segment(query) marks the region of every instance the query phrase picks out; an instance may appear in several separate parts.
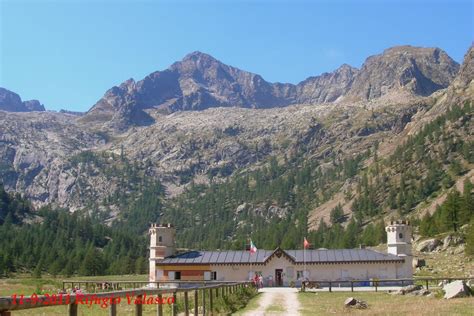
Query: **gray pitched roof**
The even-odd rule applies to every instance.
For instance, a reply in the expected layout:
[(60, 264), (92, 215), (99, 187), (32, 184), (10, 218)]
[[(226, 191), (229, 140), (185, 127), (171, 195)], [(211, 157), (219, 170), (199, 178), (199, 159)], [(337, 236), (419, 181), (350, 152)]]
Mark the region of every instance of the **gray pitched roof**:
[(253, 254), (248, 251), (191, 251), (173, 256), (157, 262), (159, 265), (185, 264), (263, 264), (269, 261), (272, 256), (284, 256), (289, 260), (296, 264), (305, 262), (308, 263), (337, 263), (360, 262), (384, 262), (403, 261), (404, 259), (392, 254), (383, 253), (367, 249), (342, 249), (298, 250), (282, 250), (279, 247), (275, 250), (259, 250)]

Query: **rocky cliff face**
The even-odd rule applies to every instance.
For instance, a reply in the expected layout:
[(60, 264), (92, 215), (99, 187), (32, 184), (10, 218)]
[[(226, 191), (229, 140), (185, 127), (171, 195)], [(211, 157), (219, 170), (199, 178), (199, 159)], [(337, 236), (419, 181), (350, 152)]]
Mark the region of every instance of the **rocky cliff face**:
[(195, 52), (188, 55), (181, 61), (175, 63), (167, 70), (154, 72), (138, 82), (131, 79), (107, 91), (103, 98), (98, 101), (81, 121), (104, 124), (109, 127), (124, 130), (133, 125), (147, 125), (153, 122), (146, 109), (158, 109), (167, 113), (185, 110), (201, 110), (216, 107), (269, 108), (286, 106), (294, 104), (316, 104), (336, 102), (343, 100), (351, 101), (376, 99), (385, 95), (401, 93), (418, 96), (426, 96), (442, 88), (446, 88), (456, 75), (459, 65), (443, 51), (437, 48), (420, 48), (408, 46), (390, 48), (380, 55), (369, 57), (360, 70), (344, 65), (331, 73), (325, 73), (319, 76), (309, 78), (296, 85), (266, 82), (261, 76), (226, 65), (206, 54)]
[(447, 100), (450, 102), (462, 102), (466, 100), (470, 100), (474, 99), (474, 46), (471, 46), (465, 56), (463, 62), (457, 75), (447, 90)]
[(446, 88), (455, 77), (459, 69), (459, 65), (453, 60), (443, 51), (437, 48), (421, 48), (409, 46), (392, 47), (386, 50), (380, 55), (369, 57), (365, 62), (356, 77), (347, 95), (349, 99), (352, 98), (363, 100), (368, 100), (378, 98), (391, 93), (402, 93), (421, 96), (427, 96), (440, 89)]
[(335, 102), (345, 96), (351, 87), (354, 80), (359, 71), (358, 69), (345, 64), (331, 73), (325, 73), (320, 76), (315, 77), (311, 77), (302, 82), (297, 85), (297, 98), (296, 96), (297, 103), (308, 104), (317, 104)]
[(44, 106), (37, 100), (31, 100), (22, 102), (22, 101), (19, 95), (15, 93), (4, 88), (0, 88), (0, 110), (12, 112), (18, 112), (41, 111), (45, 111)]

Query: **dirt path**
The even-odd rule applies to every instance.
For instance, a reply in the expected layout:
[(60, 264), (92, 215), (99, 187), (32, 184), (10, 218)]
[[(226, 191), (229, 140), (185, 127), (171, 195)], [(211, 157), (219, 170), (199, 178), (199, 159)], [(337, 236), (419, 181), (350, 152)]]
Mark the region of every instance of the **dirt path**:
[(300, 315), (299, 310), (301, 306), (297, 297), (297, 289), (293, 288), (265, 288), (260, 290), (262, 296), (259, 300), (259, 305), (257, 309), (248, 312), (242, 315), (248, 316), (259, 315)]

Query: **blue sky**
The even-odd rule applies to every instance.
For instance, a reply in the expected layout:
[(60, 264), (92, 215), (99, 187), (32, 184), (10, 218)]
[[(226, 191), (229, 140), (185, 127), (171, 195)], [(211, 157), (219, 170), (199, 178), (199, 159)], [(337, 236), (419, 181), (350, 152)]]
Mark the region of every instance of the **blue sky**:
[(296, 83), (310, 76), (332, 71), (344, 63), (359, 67), (368, 56), (380, 53), (388, 47), (407, 44), (415, 46), (440, 47), (459, 63), (473, 40), (473, 1), (415, 1), (266, 1), (262, 0), (220, 1), (146, 1), (104, 0), (100, 1), (56, 0), (42, 1), (0, 0), (0, 86), (18, 93), (25, 100), (35, 98), (44, 103), (47, 109), (55, 110), (64, 109), (86, 111), (110, 88), (129, 78), (139, 80), (153, 71), (166, 69), (173, 62), (181, 59), (188, 53), (197, 50), (208, 53), (227, 64), (262, 75), (267, 81)]

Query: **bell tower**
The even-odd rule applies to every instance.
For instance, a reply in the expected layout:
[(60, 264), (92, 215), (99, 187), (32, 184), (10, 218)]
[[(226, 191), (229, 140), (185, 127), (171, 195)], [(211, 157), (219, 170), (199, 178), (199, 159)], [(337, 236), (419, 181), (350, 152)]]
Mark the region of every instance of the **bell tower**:
[(174, 255), (176, 251), (175, 246), (175, 238), (176, 230), (172, 224), (152, 224), (149, 230), (150, 238), (150, 256), (149, 260), (150, 266), (149, 273), (149, 281), (157, 281), (156, 262), (162, 260), (167, 257)]
[(392, 254), (404, 259), (405, 261), (402, 266), (397, 273), (397, 277), (402, 277), (411, 278), (413, 274), (412, 262), (413, 258), (412, 253), (412, 246), (411, 242), (412, 238), (412, 229), (408, 221), (391, 221), (389, 225), (386, 227), (387, 237), (387, 253)]

